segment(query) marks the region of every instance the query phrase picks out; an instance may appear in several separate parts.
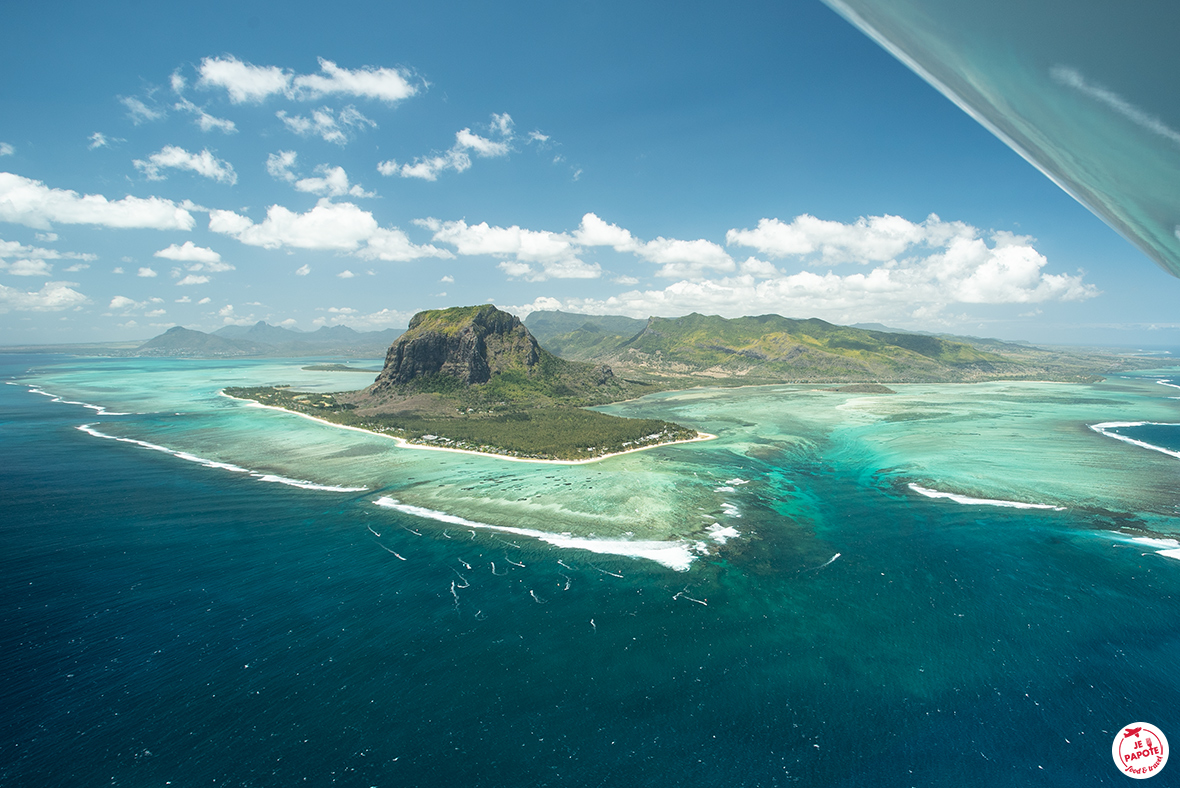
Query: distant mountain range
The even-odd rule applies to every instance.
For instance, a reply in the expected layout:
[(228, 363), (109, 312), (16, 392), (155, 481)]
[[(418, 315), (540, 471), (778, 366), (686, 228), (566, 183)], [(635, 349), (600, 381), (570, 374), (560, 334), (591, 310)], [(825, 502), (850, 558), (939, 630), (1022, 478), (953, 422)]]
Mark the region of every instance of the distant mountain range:
[(135, 348), (129, 354), (140, 356), (261, 357), (293, 357), (323, 354), (363, 357), (384, 356), (391, 344), (403, 333), (405, 329), (389, 329), (373, 332), (359, 332), (344, 326), (322, 327), (314, 332), (298, 332), (260, 321), (252, 326), (226, 326), (212, 333), (206, 333), (177, 326)]
[(701, 384), (725, 385), (782, 382), (970, 382), (1001, 379), (1085, 380), (1109, 372), (1144, 367), (1143, 360), (1081, 350), (1074, 352), (992, 340), (893, 330), (873, 323), (863, 327), (839, 326), (818, 319), (796, 320), (773, 315), (729, 319), (695, 313), (675, 319), (652, 317), (646, 321), (616, 316), (592, 316), (552, 311), (531, 313), (524, 321), (541, 346), (566, 359), (608, 364), (617, 375), (669, 387), (695, 378)]

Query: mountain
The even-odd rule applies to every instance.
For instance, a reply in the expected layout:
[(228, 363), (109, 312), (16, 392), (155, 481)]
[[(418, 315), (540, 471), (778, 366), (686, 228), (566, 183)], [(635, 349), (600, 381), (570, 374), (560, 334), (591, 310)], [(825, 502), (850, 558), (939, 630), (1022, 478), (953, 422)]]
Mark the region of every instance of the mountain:
[(262, 355), (266, 351), (264, 346), (245, 340), (229, 339), (177, 326), (144, 343), (131, 352), (135, 355), (146, 356), (201, 356), (224, 357)]
[(537, 312), (530, 314), (527, 323), (538, 326), (542, 346), (568, 359), (611, 364), (618, 374), (667, 387), (693, 379), (714, 384), (789, 382), (966, 382), (995, 379), (1040, 379), (1079, 380), (1126, 366), (1113, 357), (1065, 353), (1009, 343), (840, 326), (817, 319), (798, 320), (771, 315), (731, 319), (694, 313), (680, 318), (649, 318), (636, 333), (630, 318), (571, 315), (567, 313)]
[(210, 334), (176, 327), (132, 350), (131, 355), (240, 356), (291, 357), (326, 354), (366, 357), (383, 355), (394, 340), (402, 333), (401, 328), (370, 332), (358, 332), (345, 326), (322, 327), (314, 332), (305, 333), (276, 326), (260, 321), (252, 326), (226, 326)]
[(389, 349), (383, 370), (370, 388), (350, 401), (360, 407), (379, 407), (413, 400), (412, 408), (451, 412), (458, 408), (491, 409), (568, 405), (577, 406), (600, 404), (625, 398), (633, 392), (624, 381), (617, 380), (608, 366), (561, 359), (541, 347), (519, 318), (489, 305), (422, 311), (413, 317), (408, 328)]

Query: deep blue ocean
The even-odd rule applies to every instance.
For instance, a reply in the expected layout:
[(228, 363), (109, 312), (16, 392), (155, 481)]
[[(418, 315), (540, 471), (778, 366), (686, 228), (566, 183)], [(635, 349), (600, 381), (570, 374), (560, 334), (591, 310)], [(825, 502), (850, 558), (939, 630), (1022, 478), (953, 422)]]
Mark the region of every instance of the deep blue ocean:
[[(770, 493), (749, 505), (740, 546), (681, 572), (633, 558), (590, 555), (520, 538), (445, 538), (427, 522), (372, 506), (373, 492), (340, 494), (271, 484), (80, 432), (95, 413), (29, 393), (24, 386), (0, 385), (0, 784), (7, 786), (777, 786), (1065, 786), (1126, 784), (1111, 760), (1111, 742), (1123, 724), (1148, 720), (1180, 744), (1180, 562), (1101, 530), (1120, 527), (1117, 514), (964, 506), (909, 494), (837, 459), (800, 465), (746, 464), (746, 471), (807, 492), (822, 514), (804, 523), (782, 518)], [(0, 376), (9, 379), (62, 362), (59, 358), (0, 355)], [(1180, 783), (1180, 761), (1154, 780), (1159, 786)], [(701, 473), (722, 455), (701, 453)]]

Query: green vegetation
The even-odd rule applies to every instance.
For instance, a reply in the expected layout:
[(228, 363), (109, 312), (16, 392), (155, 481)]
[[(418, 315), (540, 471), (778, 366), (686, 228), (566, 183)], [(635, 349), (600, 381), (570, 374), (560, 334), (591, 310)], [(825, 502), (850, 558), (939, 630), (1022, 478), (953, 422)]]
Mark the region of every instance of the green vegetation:
[(1145, 361), (1112, 354), (1048, 349), (991, 340), (860, 329), (834, 325), (818, 319), (796, 320), (774, 315), (730, 319), (695, 314), (673, 319), (651, 317), (639, 331), (633, 331), (637, 322), (630, 318), (533, 312), (526, 322), (545, 348), (568, 359), (609, 364), (619, 376), (665, 388), (704, 383), (711, 385), (743, 385), (763, 383), (856, 383), (973, 382), (1002, 379), (1088, 381), (1110, 372), (1143, 367)]
[(453, 411), (454, 415), (424, 415), (414, 412), (370, 412), (340, 399), (341, 395), (295, 391), (285, 386), (267, 387), (231, 387), (224, 390), (226, 395), (317, 417), (331, 422), (394, 436), (415, 444), (476, 451), (520, 458), (578, 460), (654, 445), (697, 438), (697, 431), (660, 420), (622, 418), (573, 407), (514, 408), (480, 412)]

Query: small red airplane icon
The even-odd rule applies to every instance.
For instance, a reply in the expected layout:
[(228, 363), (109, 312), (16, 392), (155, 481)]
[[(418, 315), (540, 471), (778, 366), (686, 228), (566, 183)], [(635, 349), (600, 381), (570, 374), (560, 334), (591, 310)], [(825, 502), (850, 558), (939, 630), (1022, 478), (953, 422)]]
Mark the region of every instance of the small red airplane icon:
[(1124, 733), (1124, 739), (1133, 736), (1138, 736), (1142, 729), (1140, 726), (1135, 728), (1128, 728)]

